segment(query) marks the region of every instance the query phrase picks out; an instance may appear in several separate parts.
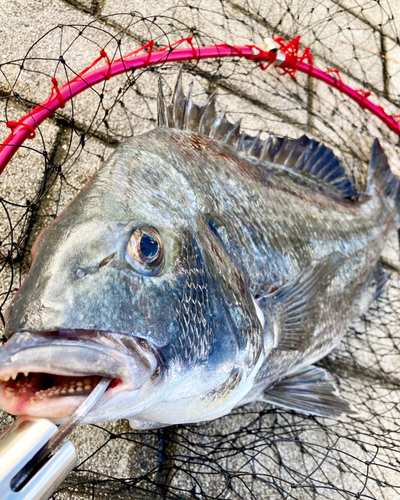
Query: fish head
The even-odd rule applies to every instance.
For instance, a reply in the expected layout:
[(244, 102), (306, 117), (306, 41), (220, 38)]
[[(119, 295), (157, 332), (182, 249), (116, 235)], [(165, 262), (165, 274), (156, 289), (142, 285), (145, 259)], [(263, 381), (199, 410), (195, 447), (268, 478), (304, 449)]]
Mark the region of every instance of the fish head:
[[(102, 376), (113, 380), (109, 388), (86, 418), (85, 422), (100, 422), (139, 415), (165, 424), (198, 420), (222, 407), (232, 407), (260, 363), (263, 350), (263, 333), (254, 304), (240, 269), (230, 258), (213, 228), (198, 206), (198, 202), (186, 180), (159, 156), (132, 141), (122, 145), (65, 211), (43, 231), (33, 247), (31, 269), (6, 314), (6, 336), (10, 338), (0, 350), (0, 404), (7, 412), (50, 418), (58, 422), (71, 415)], [(154, 414), (154, 407), (161, 408), (165, 406), (165, 415)]]

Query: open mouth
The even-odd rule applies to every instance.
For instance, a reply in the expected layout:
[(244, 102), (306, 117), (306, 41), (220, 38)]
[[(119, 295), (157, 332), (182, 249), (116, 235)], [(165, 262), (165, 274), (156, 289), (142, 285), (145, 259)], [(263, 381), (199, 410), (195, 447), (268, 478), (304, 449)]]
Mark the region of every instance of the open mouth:
[[(80, 377), (57, 375), (46, 373), (16, 373), (11, 376), (6, 376), (0, 380), (0, 403), (9, 413), (16, 414), (26, 413), (36, 405), (36, 409), (41, 408), (48, 403), (51, 405), (59, 403), (61, 398), (82, 397), (88, 396), (102, 378), (96, 375), (88, 375)], [(120, 379), (113, 379), (106, 392), (115, 388), (124, 382)], [(70, 401), (74, 407), (74, 401)]]
[(16, 415), (22, 414), (55, 419), (63, 418), (72, 414), (96, 386), (103, 376), (111, 379), (110, 385), (95, 406), (93, 410), (104, 404), (121, 392), (138, 390), (155, 372), (158, 365), (154, 351), (147, 341), (130, 336), (107, 332), (76, 331), (67, 333), (63, 332), (16, 332), (0, 350), (0, 406), (9, 413)]

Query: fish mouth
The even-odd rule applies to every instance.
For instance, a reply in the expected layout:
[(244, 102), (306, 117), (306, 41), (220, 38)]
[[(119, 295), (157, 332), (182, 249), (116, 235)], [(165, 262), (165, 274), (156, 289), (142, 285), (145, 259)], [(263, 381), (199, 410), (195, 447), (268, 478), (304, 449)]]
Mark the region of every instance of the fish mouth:
[(18, 332), (13, 334), (4, 346), (0, 348), (0, 406), (6, 411), (14, 415), (29, 415), (35, 417), (43, 417), (58, 420), (68, 417), (76, 410), (103, 377), (111, 379), (110, 385), (91, 411), (94, 411), (121, 393), (128, 391), (138, 391), (147, 380), (159, 377), (159, 363), (156, 349), (146, 340), (139, 337), (111, 332), (72, 330), (61, 330), (49, 332)]

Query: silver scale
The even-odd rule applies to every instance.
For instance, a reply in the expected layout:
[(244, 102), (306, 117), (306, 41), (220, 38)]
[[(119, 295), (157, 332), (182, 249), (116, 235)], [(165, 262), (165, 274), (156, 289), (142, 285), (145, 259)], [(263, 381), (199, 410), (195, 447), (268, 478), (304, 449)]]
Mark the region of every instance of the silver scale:
[(18, 419), (0, 435), (0, 500), (47, 500), (64, 480), (72, 469), (76, 466), (78, 461), (76, 451), (72, 443), (68, 441), (56, 452), (59, 445), (81, 421), (100, 398), (110, 384), (110, 379), (103, 378), (96, 386), (87, 398), (78, 408), (68, 421), (59, 427), (47, 419), (23, 416)]

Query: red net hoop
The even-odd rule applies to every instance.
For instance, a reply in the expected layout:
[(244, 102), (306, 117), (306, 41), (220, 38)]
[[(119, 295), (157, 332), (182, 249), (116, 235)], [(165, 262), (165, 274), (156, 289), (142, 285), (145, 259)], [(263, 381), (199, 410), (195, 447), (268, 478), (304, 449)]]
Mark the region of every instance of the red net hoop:
[[(364, 109), (369, 111), (379, 118), (389, 129), (400, 135), (400, 125), (398, 121), (398, 115), (389, 115), (382, 106), (376, 105), (368, 98), (372, 93), (359, 89), (354, 89), (343, 82), (338, 69), (329, 69), (325, 71), (314, 67), (310, 47), (305, 48), (303, 54), (299, 55), (300, 35), (287, 42), (282, 37), (276, 37), (272, 40), (279, 44), (280, 49), (264, 50), (254, 45), (236, 46), (225, 44), (203, 47), (195, 47), (192, 42), (193, 37), (189, 36), (162, 48), (154, 51), (154, 43), (151, 39), (141, 47), (121, 58), (111, 62), (105, 50), (101, 48), (99, 57), (89, 66), (59, 89), (57, 78), (50, 79), (53, 85), (50, 97), (17, 122), (10, 121), (6, 124), (12, 131), (0, 147), (0, 174), (19, 147), (27, 139), (35, 138), (35, 129), (58, 109), (65, 107), (65, 103), (88, 88), (117, 75), (136, 69), (176, 62), (206, 59), (231, 58), (244, 58), (257, 62), (262, 70), (268, 69), (271, 65), (275, 65), (279, 74), (284, 75), (288, 74), (294, 79), (297, 71), (303, 72), (311, 78), (315, 78), (338, 90), (356, 102)], [(89, 71), (103, 59), (107, 59), (107, 64), (97, 69)], [(191, 47), (184, 49), (179, 48), (184, 41)], [(139, 54), (147, 49), (147, 54)], [(336, 78), (329, 74), (334, 73)]]

